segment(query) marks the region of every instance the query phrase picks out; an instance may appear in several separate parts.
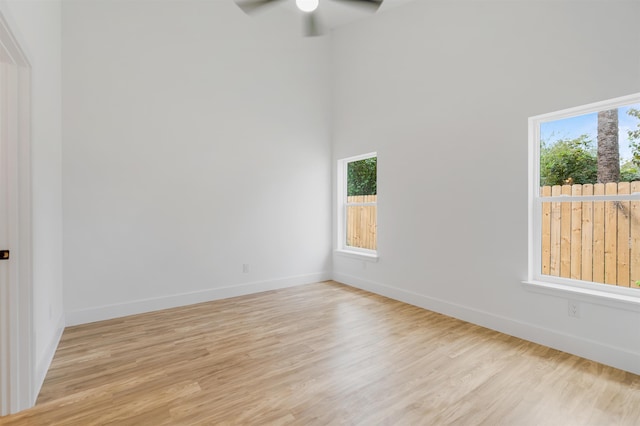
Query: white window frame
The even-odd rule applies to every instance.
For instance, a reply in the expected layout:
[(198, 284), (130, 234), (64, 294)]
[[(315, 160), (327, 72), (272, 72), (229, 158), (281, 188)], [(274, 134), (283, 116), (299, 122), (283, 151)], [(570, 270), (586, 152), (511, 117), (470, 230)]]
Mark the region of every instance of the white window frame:
[(527, 278), (523, 283), (526, 288), (533, 291), (597, 303), (640, 312), (640, 289), (628, 288), (542, 274), (542, 259), (541, 252), (542, 202), (549, 201), (634, 201), (640, 200), (640, 193), (634, 193), (630, 195), (611, 195), (576, 197), (570, 196), (541, 197), (540, 192), (540, 125), (543, 123), (626, 106), (630, 104), (640, 103), (640, 93), (630, 95), (536, 116), (529, 118), (529, 179), (528, 204), (529, 208), (528, 233), (529, 249)]
[(377, 152), (370, 152), (370, 153), (354, 156), (338, 160), (337, 165), (337, 244), (336, 253), (345, 256), (363, 260), (377, 262), (378, 258), (378, 251), (356, 247), (346, 245), (347, 225), (347, 206), (360, 206), (375, 205), (377, 211), (377, 202), (359, 203), (348, 203), (347, 198), (347, 168), (349, 163), (375, 157), (377, 158)]

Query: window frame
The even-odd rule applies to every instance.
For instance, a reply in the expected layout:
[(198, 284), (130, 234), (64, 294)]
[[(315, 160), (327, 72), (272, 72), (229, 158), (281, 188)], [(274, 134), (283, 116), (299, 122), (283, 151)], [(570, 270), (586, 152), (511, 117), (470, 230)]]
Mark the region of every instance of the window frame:
[(378, 158), (377, 152), (371, 152), (341, 159), (337, 160), (337, 247), (335, 251), (337, 254), (358, 259), (377, 262), (378, 258), (378, 250), (367, 249), (358, 247), (349, 246), (346, 244), (347, 230), (347, 208), (351, 206), (364, 206), (375, 205), (377, 214), (377, 202), (349, 203), (347, 198), (348, 164), (357, 161), (364, 160), (370, 158)]
[(640, 201), (640, 193), (635, 193), (628, 195), (611, 195), (576, 197), (566, 196), (544, 197), (540, 195), (540, 125), (543, 123), (621, 107), (640, 102), (640, 93), (629, 95), (530, 117), (528, 118), (529, 160), (528, 169), (529, 173), (528, 206), (528, 272), (527, 279), (523, 282), (529, 290), (556, 295), (562, 295), (590, 301), (596, 301), (622, 308), (640, 311), (640, 289), (621, 287), (593, 282), (542, 274), (542, 202), (547, 201), (582, 201), (588, 197), (588, 201)]

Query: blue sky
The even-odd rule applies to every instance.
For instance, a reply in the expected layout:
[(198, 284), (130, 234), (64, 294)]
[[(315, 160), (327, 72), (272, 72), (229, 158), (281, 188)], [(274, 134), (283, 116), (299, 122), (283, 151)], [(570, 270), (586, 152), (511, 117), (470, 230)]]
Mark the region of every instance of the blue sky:
[[(597, 113), (583, 115), (550, 122), (542, 123), (540, 127), (541, 135), (541, 139), (549, 143), (552, 143), (560, 139), (573, 139), (585, 134), (589, 135), (595, 146), (597, 141)], [(619, 138), (620, 154), (622, 159), (625, 160), (632, 158), (627, 135), (627, 131), (637, 129), (640, 121), (634, 117), (628, 115), (627, 112), (630, 108), (640, 109), (640, 104), (634, 104), (618, 108), (619, 130)]]

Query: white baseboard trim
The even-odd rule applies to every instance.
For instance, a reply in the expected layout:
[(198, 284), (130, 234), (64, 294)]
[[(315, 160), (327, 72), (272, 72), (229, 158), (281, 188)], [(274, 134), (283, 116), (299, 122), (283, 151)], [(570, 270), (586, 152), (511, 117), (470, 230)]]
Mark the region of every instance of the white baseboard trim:
[(513, 336), (549, 347), (636, 374), (640, 374), (640, 354), (599, 342), (541, 327), (483, 311), (422, 295), (395, 287), (363, 279), (343, 273), (334, 273), (333, 279), (338, 282), (432, 311), (456, 318)]
[(138, 300), (71, 311), (66, 313), (66, 326), (71, 326), (116, 318), (199, 303), (245, 295), (301, 285), (330, 280), (332, 275), (329, 271), (309, 274), (240, 284), (191, 292)]
[(38, 360), (36, 360), (36, 366), (35, 370), (33, 392), (32, 401), (32, 405), (35, 405), (36, 400), (46, 377), (48, 371), (52, 362), (65, 328), (64, 315), (61, 315), (56, 324), (56, 330), (55, 334), (47, 346), (43, 356)]

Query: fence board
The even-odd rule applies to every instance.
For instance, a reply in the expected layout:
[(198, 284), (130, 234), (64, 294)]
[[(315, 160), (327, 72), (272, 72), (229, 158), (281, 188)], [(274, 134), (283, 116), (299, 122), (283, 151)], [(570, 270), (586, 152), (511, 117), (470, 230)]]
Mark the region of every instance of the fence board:
[[(629, 261), (630, 259), (630, 249), (629, 245), (630, 235), (630, 202), (621, 201), (615, 203), (617, 207), (617, 274), (616, 285), (620, 286), (629, 287), (630, 269)], [(629, 182), (620, 182), (617, 186), (617, 194), (630, 194), (630, 186)]]
[[(597, 202), (593, 202), (593, 282), (604, 283), (605, 279), (604, 277), (605, 273), (604, 267), (605, 263), (605, 257), (604, 253), (605, 249), (605, 203), (601, 201)], [(594, 184), (594, 195), (604, 195), (605, 189), (603, 184)]]
[[(371, 206), (373, 207), (369, 207), (368, 226), (368, 230), (367, 231), (370, 237), (370, 241), (369, 245), (373, 250), (377, 250), (377, 210), (376, 206)], [(378, 199), (376, 195), (371, 195), (373, 196), (369, 196), (369, 202), (374, 202)]]
[[(560, 228), (561, 222), (561, 202), (551, 202), (551, 217), (550, 221), (551, 225), (550, 244), (550, 275), (555, 276), (560, 276), (561, 238)], [(556, 196), (561, 195), (561, 188), (558, 184), (551, 187), (552, 196)]]
[[(542, 205), (542, 221), (541, 226), (542, 230), (541, 241), (541, 270), (543, 275), (549, 275), (550, 273), (551, 233), (550, 231), (551, 227), (551, 202), (544, 202)], [(551, 186), (543, 186), (541, 189), (541, 196), (546, 197), (551, 196)]]
[[(360, 225), (362, 234), (362, 243), (363, 247), (368, 248), (374, 247), (373, 240), (373, 236), (371, 232), (372, 218), (372, 210), (371, 206), (360, 206)], [(371, 202), (371, 196), (364, 196), (364, 202)]]
[[(561, 204), (561, 223), (560, 227), (561, 242), (560, 252), (561, 257), (560, 262), (560, 277), (570, 278), (571, 274), (571, 203), (565, 202)], [(563, 185), (561, 191), (561, 195), (571, 195), (572, 187), (571, 185)]]
[[(346, 246), (354, 246), (354, 235), (355, 233), (353, 225), (353, 216), (354, 212), (352, 207), (347, 206), (346, 211), (347, 232), (346, 239)], [(355, 201), (353, 197), (348, 197), (348, 201), (354, 202)]]
[[(630, 230), (630, 272), (631, 286), (633, 287), (638, 285), (634, 284), (640, 280), (640, 201), (631, 201)], [(640, 192), (640, 182), (631, 182), (630, 189), (631, 193)]]
[[(572, 279), (580, 279), (582, 271), (582, 213), (582, 202), (571, 202), (571, 230), (570, 253), (570, 264), (571, 271), (570, 275)], [(582, 185), (573, 185), (571, 188), (571, 196), (582, 196)]]
[[(607, 201), (605, 204), (605, 236), (604, 240), (605, 268), (604, 275), (606, 285), (607, 284), (616, 284), (617, 278), (617, 202)], [(617, 183), (613, 182), (605, 183), (605, 195), (617, 195)]]
[[(581, 279), (588, 281), (592, 281), (593, 269), (593, 202), (582, 202), (582, 221), (581, 264)], [(586, 184), (582, 186), (582, 194), (586, 196), (593, 195), (593, 184)]]
[(368, 213), (363, 205), (358, 208), (358, 224), (361, 234), (361, 247), (366, 247), (370, 244), (369, 237), (367, 230), (366, 222)]

